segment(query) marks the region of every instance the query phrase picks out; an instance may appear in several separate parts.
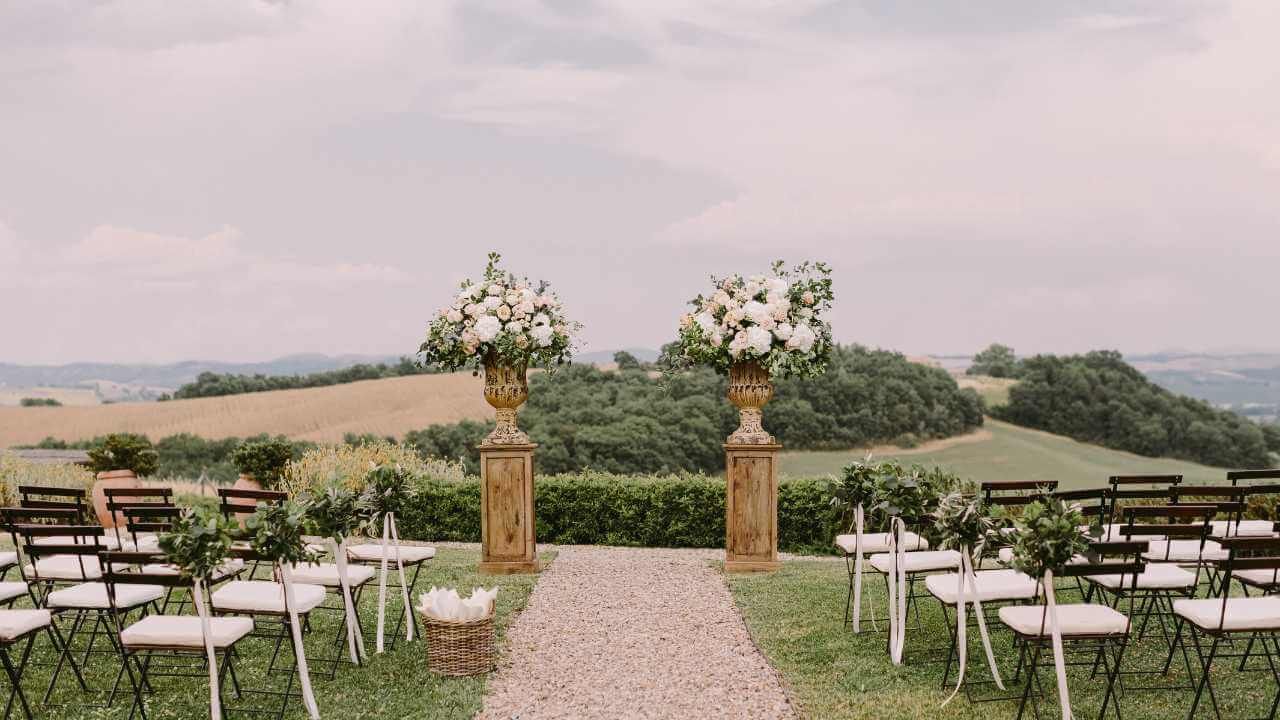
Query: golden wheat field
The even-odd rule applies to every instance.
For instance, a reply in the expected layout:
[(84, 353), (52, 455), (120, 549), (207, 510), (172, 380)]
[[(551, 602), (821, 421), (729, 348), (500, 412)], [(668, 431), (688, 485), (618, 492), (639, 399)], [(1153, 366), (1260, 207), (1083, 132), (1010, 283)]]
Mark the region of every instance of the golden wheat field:
[(311, 389), (289, 390), (165, 402), (112, 404), (88, 407), (0, 407), (0, 448), (35, 443), (46, 437), (78, 440), (120, 431), (144, 433), (154, 440), (172, 434), (187, 432), (210, 438), (268, 433), (315, 441), (339, 441), (347, 432), (397, 436), (433, 424), (491, 417), (492, 412), (482, 397), (482, 380), (466, 372), (381, 379)]

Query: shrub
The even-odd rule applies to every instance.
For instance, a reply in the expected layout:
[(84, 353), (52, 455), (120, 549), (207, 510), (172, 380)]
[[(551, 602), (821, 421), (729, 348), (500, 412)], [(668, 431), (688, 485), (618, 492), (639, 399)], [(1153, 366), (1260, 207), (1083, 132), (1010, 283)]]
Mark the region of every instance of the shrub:
[(443, 460), (424, 459), (411, 447), (382, 440), (377, 440), (354, 445), (319, 446), (307, 451), (298, 459), (289, 463), (284, 472), (282, 486), (292, 495), (298, 496), (312, 490), (325, 487), (336, 481), (357, 492), (364, 491), (366, 477), (372, 469), (382, 465), (398, 466), (412, 475), (447, 480), (463, 480), (464, 474), (461, 465)]
[(17, 486), (24, 485), (64, 488), (87, 489), (91, 488), (95, 479), (92, 472), (79, 465), (66, 464), (35, 463), (9, 453), (0, 452), (0, 506), (13, 506), (18, 504)]
[(130, 470), (140, 477), (154, 475), (158, 467), (158, 455), (151, 442), (146, 436), (129, 433), (119, 433), (106, 436), (101, 442), (88, 450), (90, 468), (94, 473), (118, 470)]
[(55, 398), (39, 398), (25, 397), (20, 400), (20, 406), (25, 407), (57, 407), (63, 404)]
[(240, 473), (250, 476), (254, 479), (265, 489), (275, 489), (280, 483), (281, 475), (294, 456), (293, 444), (282, 436), (272, 439), (244, 443), (235, 450), (232, 457), (233, 461)]

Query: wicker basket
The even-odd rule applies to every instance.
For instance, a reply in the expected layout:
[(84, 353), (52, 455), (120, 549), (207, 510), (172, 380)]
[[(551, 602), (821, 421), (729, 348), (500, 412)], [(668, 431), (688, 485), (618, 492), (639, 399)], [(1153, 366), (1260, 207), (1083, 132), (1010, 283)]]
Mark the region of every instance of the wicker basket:
[(464, 676), (488, 673), (494, 668), (494, 616), (492, 612), (484, 618), (468, 621), (442, 621), (418, 611), (423, 623), (423, 632), (427, 653), (428, 670), (439, 674), (451, 676)]

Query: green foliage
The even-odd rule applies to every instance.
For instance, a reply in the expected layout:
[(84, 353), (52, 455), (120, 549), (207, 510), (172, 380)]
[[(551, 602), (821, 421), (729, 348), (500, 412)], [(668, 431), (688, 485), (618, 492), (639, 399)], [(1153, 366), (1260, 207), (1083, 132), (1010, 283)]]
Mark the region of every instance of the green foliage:
[(345, 486), (335, 483), (309, 493), (304, 497), (308, 530), (313, 534), (340, 542), (345, 538), (365, 534), (372, 520), (373, 510), (363, 495)]
[(296, 458), (294, 444), (283, 436), (274, 438), (243, 443), (233, 452), (232, 459), (240, 473), (251, 476), (265, 489), (274, 489), (278, 487), (285, 469), (289, 462)]
[(272, 376), (260, 374), (249, 375), (206, 372), (200, 373), (194, 382), (182, 385), (173, 394), (171, 399), (182, 399), (223, 396), (279, 390), (323, 387), (360, 381), (434, 373), (438, 369), (423, 365), (410, 358), (402, 358), (395, 364), (358, 364), (345, 368), (302, 375), (290, 375)]
[(1013, 348), (998, 343), (994, 343), (975, 355), (970, 366), (965, 373), (969, 375), (982, 375), (999, 378), (1018, 378), (1022, 372), (1021, 364), (1015, 356)]
[(1219, 410), (1202, 401), (1176, 395), (1150, 382), (1141, 372), (1126, 363), (1116, 351), (1096, 351), (1080, 356), (1039, 355), (1023, 361), (1023, 379), (1011, 388), (1008, 405), (992, 410), (996, 417), (1013, 423), (1066, 436), (1082, 441), (1153, 457), (1171, 457), (1218, 466), (1262, 469), (1272, 464), (1260, 426), (1225, 410)]
[[(536, 537), (540, 543), (664, 547), (723, 547), (725, 532), (725, 484), (722, 478), (694, 474), (627, 476), (591, 471), (580, 473), (539, 477), (535, 483)], [(455, 482), (415, 477), (406, 506), (396, 520), (403, 538), (416, 540), (478, 542), (480, 538), (480, 487), (478, 479)], [(840, 513), (831, 507), (825, 480), (795, 479), (779, 483), (779, 548), (788, 552), (831, 553), (831, 539), (842, 530)]]
[(399, 465), (382, 464), (370, 471), (365, 479), (366, 486), (363, 492), (362, 503), (379, 519), (386, 513), (401, 513), (408, 498), (411, 474)]
[(421, 430), (410, 431), (404, 435), (403, 444), (413, 447), (422, 457), (432, 457), (463, 462), (467, 474), (479, 475), (478, 453), (476, 449), (486, 435), (493, 430), (494, 422), (480, 422), (472, 420), (464, 420), (454, 424), (434, 425)]
[(952, 491), (941, 496), (933, 513), (933, 535), (937, 540), (937, 546), (942, 549), (953, 549), (958, 550), (966, 545), (973, 557), (981, 557), (989, 540), (995, 531), (996, 521), (988, 512), (980, 498), (973, 492)]
[(1272, 453), (1280, 454), (1280, 423), (1261, 424), (1261, 428), (1267, 450)]
[(246, 519), (246, 527), (253, 550), (271, 561), (290, 565), (315, 561), (315, 557), (308, 550), (304, 536), (307, 524), (307, 505), (289, 500), (279, 504), (260, 503), (253, 514)]
[(614, 353), (613, 359), (617, 366), (617, 370), (636, 370), (645, 369), (644, 364), (639, 361), (632, 353), (625, 351), (618, 351)]
[(181, 515), (174, 521), (172, 531), (161, 535), (159, 539), (159, 547), (166, 556), (168, 562), (178, 567), (184, 578), (208, 579), (219, 566), (225, 561), (232, 543), (232, 532), (236, 525), (215, 508), (204, 506), (185, 508)]
[(62, 406), (61, 402), (55, 398), (39, 398), (25, 397), (20, 400), (20, 407), (55, 407)]
[(158, 455), (151, 442), (146, 436), (129, 433), (118, 433), (107, 436), (88, 450), (90, 468), (95, 472), (102, 472), (116, 470), (130, 470), (140, 477), (154, 475), (158, 467)]
[(871, 463), (869, 457), (864, 461), (856, 461), (844, 467), (839, 478), (828, 483), (828, 493), (830, 497), (830, 504), (841, 511), (842, 515), (851, 519), (858, 505), (862, 505), (865, 513), (877, 505), (882, 475), (891, 474), (900, 471), (900, 467), (892, 463)]
[(1080, 529), (1086, 522), (1078, 504), (1068, 504), (1057, 497), (1049, 497), (1029, 503), (1016, 521), (1013, 550), (1013, 565), (1017, 570), (1036, 578), (1041, 578), (1046, 570), (1058, 571), (1074, 557), (1088, 551), (1088, 540)]

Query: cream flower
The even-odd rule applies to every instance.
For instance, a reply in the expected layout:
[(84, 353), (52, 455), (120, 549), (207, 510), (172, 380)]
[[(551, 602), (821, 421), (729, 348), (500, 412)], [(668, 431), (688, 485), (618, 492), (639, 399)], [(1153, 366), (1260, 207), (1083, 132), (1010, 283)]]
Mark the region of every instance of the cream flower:
[(532, 322), (533, 326), (544, 325), (550, 325), (550, 320), (549, 316), (545, 313), (539, 313), (533, 317)]
[(517, 320), (513, 320), (505, 325), (506, 331), (513, 334), (518, 334), (522, 332), (524, 328), (523, 323)]
[(771, 312), (768, 306), (752, 299), (744, 305), (742, 310), (743, 314), (755, 324), (761, 324), (771, 318)]
[(511, 318), (512, 314), (510, 307), (504, 304), (499, 304), (495, 311), (498, 318), (503, 321), (507, 321)]
[(810, 326), (806, 324), (800, 324), (795, 327), (788, 344), (794, 343), (796, 348), (803, 352), (809, 352), (812, 348), (816, 340), (816, 335)]
[(816, 300), (814, 294), (810, 291), (806, 291), (801, 295), (801, 300), (803, 304), (810, 306), (814, 305)]
[(478, 320), (475, 326), (475, 331), (478, 338), (481, 342), (490, 342), (494, 340), (501, 330), (501, 324), (497, 317), (490, 315), (485, 315)]
[(774, 277), (767, 279), (764, 284), (770, 294), (775, 294), (782, 295), (786, 293), (789, 287), (788, 283), (783, 279)]
[(538, 347), (546, 347), (551, 344), (554, 333), (553, 329), (549, 324), (536, 324), (531, 328), (530, 333)]
[(692, 318), (698, 325), (704, 333), (711, 333), (716, 329), (717, 324), (714, 318), (710, 313), (703, 312)]
[(767, 354), (771, 348), (773, 339), (771, 333), (767, 330), (761, 327), (751, 327), (746, 330), (746, 345), (758, 356), (763, 356)]
[(780, 340), (785, 342), (791, 338), (793, 331), (793, 327), (788, 323), (780, 323), (773, 331), (773, 334)]
[(516, 305), (520, 302), (520, 293), (515, 290), (510, 290), (505, 293), (504, 299), (507, 304), (514, 307)]
[(487, 293), (490, 296), (501, 296), (503, 291), (502, 286), (497, 284), (492, 284), (488, 286)]
[(474, 318), (484, 313), (485, 307), (483, 304), (471, 304), (466, 307), (465, 314)]
[(462, 321), (464, 316), (460, 311), (456, 309), (451, 309), (448, 313), (446, 317), (449, 322), (454, 323), (458, 323)]

